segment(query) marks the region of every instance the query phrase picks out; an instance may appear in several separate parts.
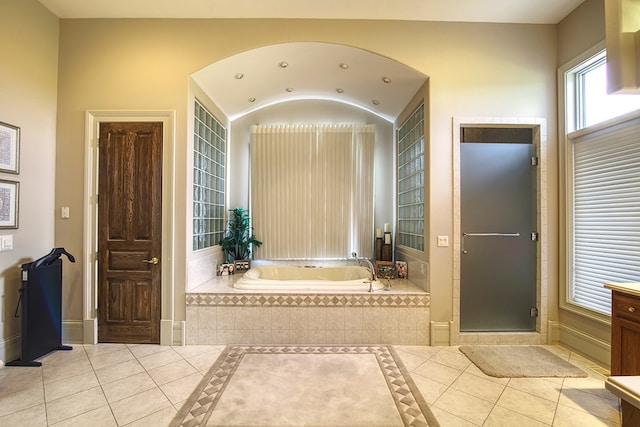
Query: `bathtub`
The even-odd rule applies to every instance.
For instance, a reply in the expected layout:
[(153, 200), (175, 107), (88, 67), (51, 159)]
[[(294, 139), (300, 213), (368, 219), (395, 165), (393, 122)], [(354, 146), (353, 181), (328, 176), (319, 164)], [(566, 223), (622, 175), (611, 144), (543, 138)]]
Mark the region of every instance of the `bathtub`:
[[(327, 291), (370, 291), (370, 273), (367, 268), (359, 266), (315, 267), (304, 267), (273, 265), (265, 265), (263, 266), (253, 266), (239, 279), (234, 284), (235, 288), (245, 290), (274, 290)], [(372, 283), (372, 290), (384, 289), (384, 285), (377, 280)]]

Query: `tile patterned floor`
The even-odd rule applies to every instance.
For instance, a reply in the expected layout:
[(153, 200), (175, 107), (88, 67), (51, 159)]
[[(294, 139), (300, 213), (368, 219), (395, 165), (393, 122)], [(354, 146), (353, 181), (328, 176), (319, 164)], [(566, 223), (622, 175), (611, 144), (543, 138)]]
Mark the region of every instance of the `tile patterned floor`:
[[(0, 425), (15, 426), (167, 426), (170, 421), (223, 349), (223, 346), (195, 346), (173, 347), (145, 345), (100, 344), (96, 345), (74, 345), (73, 351), (57, 351), (43, 358), (42, 368), (6, 367), (0, 370)], [(421, 347), (397, 346), (395, 348), (442, 427), (487, 426), (582, 426), (620, 426), (619, 401), (603, 387), (606, 372), (587, 360), (560, 347), (551, 346), (547, 348), (589, 372), (589, 378), (501, 379), (485, 376), (455, 347)]]

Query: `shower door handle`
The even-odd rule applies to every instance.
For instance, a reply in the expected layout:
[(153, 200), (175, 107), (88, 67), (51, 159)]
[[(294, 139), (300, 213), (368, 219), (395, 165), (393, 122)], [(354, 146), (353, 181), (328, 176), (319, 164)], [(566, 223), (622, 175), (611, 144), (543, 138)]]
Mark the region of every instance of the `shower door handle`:
[(520, 233), (513, 233), (491, 232), (486, 232), (468, 233), (464, 232), (462, 235), (461, 253), (466, 254), (469, 252), (464, 249), (464, 237), (485, 237), (489, 236), (498, 237), (520, 237)]
[(483, 233), (463, 233), (463, 237), (480, 237), (489, 236), (508, 237), (519, 237), (521, 233), (508, 233), (490, 232), (487, 232)]

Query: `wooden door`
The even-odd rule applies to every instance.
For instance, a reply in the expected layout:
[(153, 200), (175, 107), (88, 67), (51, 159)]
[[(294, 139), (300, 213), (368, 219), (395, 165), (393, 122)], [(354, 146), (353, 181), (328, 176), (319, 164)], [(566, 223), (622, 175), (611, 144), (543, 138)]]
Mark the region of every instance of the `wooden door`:
[(161, 215), (162, 173), (162, 123), (104, 123), (100, 125), (98, 211), (98, 342), (136, 343), (160, 343), (161, 293), (161, 241), (162, 219)]

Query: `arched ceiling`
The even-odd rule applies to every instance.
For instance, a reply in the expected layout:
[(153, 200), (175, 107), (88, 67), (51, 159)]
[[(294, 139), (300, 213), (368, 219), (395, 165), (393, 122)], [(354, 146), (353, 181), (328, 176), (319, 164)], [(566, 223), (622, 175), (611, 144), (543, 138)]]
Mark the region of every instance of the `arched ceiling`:
[[(390, 121), (394, 119), (427, 77), (408, 67), (376, 54), (347, 46), (322, 43), (287, 43), (260, 48), (239, 54), (214, 63), (192, 75), (196, 81), (231, 120), (250, 112), (276, 103), (301, 99), (328, 99), (351, 104), (370, 111)], [(585, 0), (393, 0), (322, 0), (135, 0), (38, 0), (59, 18), (271, 18), (393, 20), (556, 24)], [(285, 61), (286, 67), (280, 66)]]
[(389, 121), (394, 120), (427, 78), (424, 74), (388, 58), (368, 51), (343, 45), (314, 42), (295, 42), (268, 46), (241, 53), (214, 63), (193, 74), (194, 80), (212, 99), (221, 110), (232, 120), (251, 112), (278, 103), (303, 99), (316, 99), (331, 100), (348, 104), (367, 110)]

